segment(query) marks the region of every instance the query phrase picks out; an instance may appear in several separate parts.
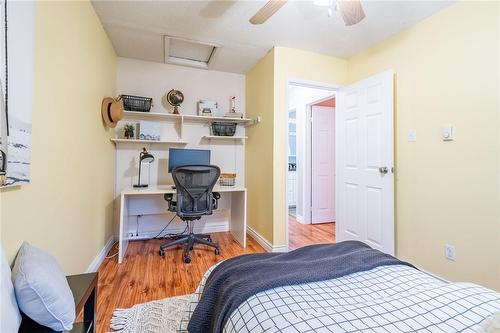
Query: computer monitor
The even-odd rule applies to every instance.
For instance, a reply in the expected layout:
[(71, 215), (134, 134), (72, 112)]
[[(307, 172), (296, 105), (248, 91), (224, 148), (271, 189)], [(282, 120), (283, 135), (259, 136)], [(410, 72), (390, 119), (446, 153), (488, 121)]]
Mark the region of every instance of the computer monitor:
[(210, 165), (210, 150), (193, 149), (189, 149), (169, 148), (169, 157), (168, 172), (171, 173), (177, 166), (186, 165), (194, 165), (199, 164)]

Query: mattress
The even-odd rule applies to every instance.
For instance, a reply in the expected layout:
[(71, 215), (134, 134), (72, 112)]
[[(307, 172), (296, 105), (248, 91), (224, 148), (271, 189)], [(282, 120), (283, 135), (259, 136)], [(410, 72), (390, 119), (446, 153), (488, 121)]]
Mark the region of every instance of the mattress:
[[(224, 329), (225, 333), (266, 332), (422, 332), (477, 332), (481, 330), (485, 319), (500, 310), (500, 294), (486, 288), (470, 283), (449, 283), (436, 278), (426, 273), (407, 266), (397, 265), (378, 267), (369, 271), (355, 273), (334, 279), (312, 283), (276, 288), (259, 293), (249, 298), (232, 313)], [(179, 332), (186, 332), (190, 316), (199, 301), (207, 278), (215, 265), (205, 274), (191, 301), (189, 308), (181, 322)]]

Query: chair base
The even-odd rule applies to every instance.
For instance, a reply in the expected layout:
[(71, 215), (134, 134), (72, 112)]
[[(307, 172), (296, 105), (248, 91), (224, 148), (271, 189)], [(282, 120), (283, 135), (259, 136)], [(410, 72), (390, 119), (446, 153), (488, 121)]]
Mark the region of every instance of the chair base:
[(184, 249), (183, 254), (183, 259), (185, 263), (191, 263), (191, 258), (188, 253), (193, 249), (193, 244), (203, 244), (215, 248), (214, 252), (217, 256), (221, 253), (219, 244), (212, 241), (211, 236), (207, 234), (195, 234), (191, 231), (187, 236), (165, 243), (160, 246), (159, 254), (163, 257), (167, 248), (183, 244), (187, 244)]

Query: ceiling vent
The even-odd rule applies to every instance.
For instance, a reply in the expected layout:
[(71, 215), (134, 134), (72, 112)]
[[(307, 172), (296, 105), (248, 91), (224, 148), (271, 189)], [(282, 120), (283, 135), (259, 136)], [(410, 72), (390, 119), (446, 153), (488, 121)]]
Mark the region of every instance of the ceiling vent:
[(209, 69), (214, 59), (216, 53), (219, 47), (218, 45), (214, 44), (190, 40), (167, 36), (164, 36), (165, 63), (187, 66), (205, 69)]

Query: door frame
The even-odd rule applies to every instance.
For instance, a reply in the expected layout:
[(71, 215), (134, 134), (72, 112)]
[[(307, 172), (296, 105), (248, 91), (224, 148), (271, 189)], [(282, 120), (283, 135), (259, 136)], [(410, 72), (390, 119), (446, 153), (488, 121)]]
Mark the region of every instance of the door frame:
[[(289, 144), (288, 137), (289, 139), (289, 130), (288, 126), (289, 120), (289, 116), (288, 112), (290, 99), (290, 95), (289, 86), (296, 86), (321, 89), (333, 92), (331, 93), (337, 95), (338, 91), (343, 85), (333, 84), (315, 81), (292, 78), (286, 81), (285, 106), (284, 114), (283, 118), (282, 118), (286, 125), (285, 138), (285, 144), (287, 148)], [(289, 235), (288, 212), (288, 182), (286, 181), (287, 187), (285, 193), (286, 197), (285, 200), (285, 204), (283, 208), (285, 212), (285, 233), (286, 251), (289, 252)], [(283, 165), (284, 170), (288, 171), (288, 149), (285, 149), (285, 165)], [(306, 135), (311, 135), (310, 124), (308, 124), (309, 129), (309, 133), (306, 133)], [(310, 105), (307, 104), (308, 112), (310, 112)]]

